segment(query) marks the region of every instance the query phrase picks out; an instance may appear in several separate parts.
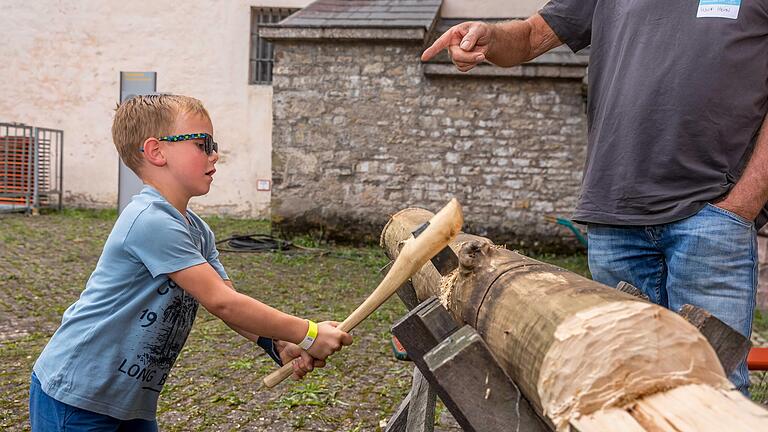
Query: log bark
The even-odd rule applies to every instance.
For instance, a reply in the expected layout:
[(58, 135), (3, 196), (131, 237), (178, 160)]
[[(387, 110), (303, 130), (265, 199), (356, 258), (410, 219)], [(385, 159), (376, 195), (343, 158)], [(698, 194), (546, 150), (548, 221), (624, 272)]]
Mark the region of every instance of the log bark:
[[(665, 395), (671, 401), (690, 391), (696, 409), (700, 408), (716, 418), (733, 420), (733, 410), (722, 410), (710, 403), (721, 398), (724, 405), (741, 406), (740, 411), (753, 423), (768, 426), (768, 411), (750, 408), (751, 402), (733, 390), (712, 347), (696, 329), (675, 313), (562, 269), (493, 245), (489, 239), (461, 233), (449, 246), (459, 255), (460, 265), (456, 272), (444, 278), (428, 263), (411, 278), (419, 300), (437, 294), (459, 324), (470, 324), (481, 335), (500, 364), (539, 413), (548, 417), (559, 430), (566, 430), (580, 418), (579, 431), (607, 430), (604, 425), (621, 416), (641, 427), (653, 425), (664, 403), (650, 403)], [(381, 244), (393, 260), (397, 256), (399, 244), (433, 214), (423, 209), (406, 209), (394, 215), (382, 232)], [(669, 407), (676, 420), (685, 423), (686, 414)]]

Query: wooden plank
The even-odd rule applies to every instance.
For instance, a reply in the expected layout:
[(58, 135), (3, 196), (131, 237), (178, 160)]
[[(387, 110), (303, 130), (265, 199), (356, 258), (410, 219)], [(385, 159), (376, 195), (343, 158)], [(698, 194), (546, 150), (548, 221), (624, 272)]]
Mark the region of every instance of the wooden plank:
[[(400, 405), (397, 411), (390, 421), (393, 427), (406, 427), (409, 422), (419, 422), (418, 416), (422, 417), (431, 415), (431, 425), (434, 421), (434, 406), (436, 397), (434, 391), (430, 389), (429, 382), (419, 371), (417, 376), (418, 364), (422, 362), (423, 354), (433, 348), (440, 341), (458, 328), (456, 324), (442, 307), (438, 299), (434, 297), (417, 305), (407, 314), (393, 325), (392, 332), (408, 352), (409, 357), (417, 366), (414, 371), (414, 378), (411, 391), (407, 397)], [(409, 280), (398, 292), (406, 305), (416, 297), (412, 285)], [(422, 418), (421, 423), (427, 423)]]
[(427, 352), (448, 336), (459, 328), (456, 323), (442, 306), (436, 297), (432, 297), (421, 303), (393, 325), (392, 332), (400, 341), (408, 352), (409, 356), (417, 365), (423, 362), (422, 357)]
[(733, 372), (740, 363), (746, 359), (751, 347), (751, 341), (723, 322), (704, 309), (686, 303), (681, 309), (679, 314), (698, 329), (713, 347), (727, 375)]
[(650, 301), (650, 299), (644, 292), (633, 285), (625, 281), (621, 281), (617, 285), (616, 289), (620, 291), (631, 295), (637, 298), (642, 299), (646, 301)]
[(396, 411), (388, 421), (383, 432), (404, 432), (406, 431), (408, 415), (411, 397), (411, 391), (401, 402)]
[(452, 403), (462, 414), (467, 424), (460, 423), (465, 430), (488, 431), (488, 432), (507, 431), (542, 432), (550, 430), (539, 418), (517, 387), (502, 370), (488, 349), (487, 345), (472, 327), (466, 325), (438, 345), (424, 356), (424, 362), (435, 378), (437, 386), (452, 397)]
[(419, 303), (418, 299), (411, 280), (407, 280), (396, 292), (401, 301), (404, 303), (408, 310), (411, 310), (416, 307)]
[(414, 367), (413, 377), (411, 390), (401, 403), (396, 412), (389, 420), (384, 430), (386, 432), (432, 432), (434, 428), (435, 407), (436, 401), (436, 395), (417, 367)]
[(412, 388), (410, 394), (410, 402), (407, 419), (406, 432), (433, 432), (434, 426), (436, 394), (418, 368), (414, 367)]
[(460, 425), (467, 430), (474, 430), (458, 408), (453, 402), (452, 396), (436, 386), (436, 382), (433, 375), (424, 364), (423, 356), (447, 337), (458, 329), (458, 325), (453, 320), (437, 298), (432, 297), (412, 310), (392, 326), (392, 332), (397, 337), (408, 352), (409, 356), (431, 386)]

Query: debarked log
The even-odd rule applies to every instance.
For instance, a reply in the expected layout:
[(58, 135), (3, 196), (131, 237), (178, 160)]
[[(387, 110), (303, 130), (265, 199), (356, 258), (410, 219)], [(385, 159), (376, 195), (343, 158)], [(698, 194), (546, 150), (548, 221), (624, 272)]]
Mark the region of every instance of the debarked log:
[[(411, 278), (420, 301), (436, 294), (459, 324), (470, 324), (482, 336), (499, 363), (541, 415), (548, 417), (559, 431), (576, 426), (581, 432), (615, 430), (620, 424), (628, 430), (719, 431), (717, 418), (729, 426), (728, 431), (768, 430), (768, 413), (737, 392), (726, 378), (716, 353), (697, 329), (673, 312), (565, 270), (496, 246), (489, 239), (462, 233), (449, 245), (459, 255), (459, 269), (443, 278), (429, 262)], [(403, 242), (433, 214), (429, 211), (412, 208), (400, 211), (391, 218), (381, 234), (381, 244), (391, 259), (396, 257)], [(686, 404), (666, 404), (660, 401), (678, 401), (688, 397)]]

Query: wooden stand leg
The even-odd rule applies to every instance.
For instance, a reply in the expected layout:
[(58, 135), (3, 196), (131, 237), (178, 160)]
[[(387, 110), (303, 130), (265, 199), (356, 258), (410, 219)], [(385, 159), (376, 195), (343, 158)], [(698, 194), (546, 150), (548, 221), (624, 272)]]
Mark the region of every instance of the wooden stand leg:
[[(410, 357), (459, 424), (466, 431), (520, 430), (526, 432), (548, 431), (525, 399), (521, 395), (514, 384), (499, 367), (479, 335), (455, 337), (458, 326), (438, 300), (433, 297), (415, 308), (393, 326), (392, 330), (409, 353)], [(427, 363), (426, 357), (431, 355), (434, 371)], [(450, 353), (449, 358), (440, 361), (441, 353)], [(488, 389), (494, 394), (493, 398), (487, 395)], [(477, 379), (465, 379), (469, 376)], [(511, 425), (520, 425), (518, 429)]]
[(434, 429), (434, 419), (435, 413), (436, 395), (417, 367), (414, 366), (412, 386), (411, 391), (401, 403), (396, 412), (388, 422), (384, 432), (432, 432)]
[(678, 313), (698, 329), (713, 347), (722, 365), (726, 375), (730, 375), (736, 368), (740, 362), (746, 359), (751, 347), (751, 341), (728, 325), (723, 322), (704, 309), (689, 304), (685, 304)]
[[(414, 367), (412, 387), (409, 393), (399, 406), (395, 413), (388, 422), (384, 432), (399, 432), (404, 431), (413, 432), (432, 431), (434, 427), (434, 415), (436, 399), (436, 395), (418, 368)], [(458, 258), (450, 247), (446, 247), (430, 260), (440, 274), (445, 275), (449, 273), (458, 266)], [(397, 295), (410, 311), (420, 305), (415, 290), (410, 279), (398, 289)], [(413, 232), (414, 237), (418, 236), (429, 224), (424, 224)]]
[[(409, 393), (400, 404), (397, 410), (387, 423), (385, 432), (431, 432), (434, 428), (434, 422), (436, 395), (417, 367), (414, 366), (412, 387)], [(399, 297), (409, 310), (416, 308), (419, 304), (412, 282), (408, 281), (397, 291)]]
[(616, 289), (622, 292), (629, 294), (633, 296), (650, 302), (650, 298), (643, 292), (641, 290), (625, 281), (621, 281), (616, 287)]
[(439, 387), (452, 396), (452, 402), (472, 426), (471, 430), (484, 431), (523, 431), (528, 432), (549, 431), (520, 392), (518, 388), (500, 367), (479, 334), (471, 327), (466, 325), (446, 339), (424, 356), (424, 361)]
[(401, 286), (396, 293), (401, 300), (405, 305), (409, 311), (415, 308), (419, 303), (416, 293), (411, 281), (409, 280)]
[(432, 432), (434, 428), (436, 397), (435, 393), (417, 367), (414, 367), (413, 376), (413, 382), (408, 413), (407, 432)]
[(396, 411), (388, 421), (385, 428), (384, 427), (384, 432), (402, 432), (406, 430), (407, 421), (410, 402), (411, 396), (410, 392), (401, 402)]

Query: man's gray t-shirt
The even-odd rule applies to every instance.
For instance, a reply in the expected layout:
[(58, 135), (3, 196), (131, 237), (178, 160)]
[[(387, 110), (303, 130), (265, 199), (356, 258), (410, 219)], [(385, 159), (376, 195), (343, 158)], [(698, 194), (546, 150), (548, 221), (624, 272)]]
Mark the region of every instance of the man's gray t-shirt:
[[(590, 45), (588, 120), (588, 152), (581, 193), (574, 219), (581, 222), (621, 225), (650, 225), (672, 222), (693, 215), (707, 203), (724, 196), (740, 177), (751, 155), (760, 127), (768, 109), (768, 0), (552, 0), (539, 12), (557, 36), (575, 52)], [(765, 207), (757, 222), (760, 227), (768, 218)]]
[(101, 256), (79, 299), (65, 311), (61, 325), (40, 355), (34, 367), (44, 392), (56, 400), (87, 410), (125, 420), (139, 418), (155, 420), (157, 399), (172, 366), (185, 342), (195, 318), (198, 302), (170, 279), (167, 274), (208, 262), (224, 280), (227, 276), (219, 260), (213, 233), (205, 222), (189, 210), (183, 216), (154, 188), (146, 186), (122, 212), (106, 242)]

